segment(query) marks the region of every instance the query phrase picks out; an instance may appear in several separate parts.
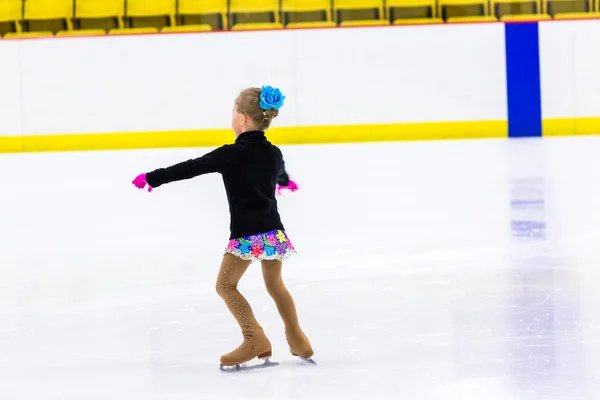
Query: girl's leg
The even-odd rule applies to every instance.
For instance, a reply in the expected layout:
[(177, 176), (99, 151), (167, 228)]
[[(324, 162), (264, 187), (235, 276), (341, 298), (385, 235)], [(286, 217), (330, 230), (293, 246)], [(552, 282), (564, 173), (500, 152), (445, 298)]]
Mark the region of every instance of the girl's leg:
[(304, 358), (310, 358), (314, 353), (308, 339), (302, 330), (299, 323), (294, 301), (291, 295), (285, 286), (282, 279), (282, 262), (277, 260), (265, 260), (261, 262), (264, 281), (268, 292), (274, 301), (285, 326), (287, 340), (291, 350), (294, 355), (298, 355)]
[(242, 330), (244, 341), (237, 349), (221, 357), (221, 365), (226, 366), (231, 366), (247, 362), (256, 357), (263, 358), (270, 357), (271, 353), (271, 345), (264, 333), (262, 328), (258, 323), (248, 302), (239, 291), (237, 287), (239, 282), (251, 263), (249, 260), (243, 260), (231, 254), (225, 254), (218, 276), (216, 286), (217, 293), (221, 296), (228, 308), (240, 326)]

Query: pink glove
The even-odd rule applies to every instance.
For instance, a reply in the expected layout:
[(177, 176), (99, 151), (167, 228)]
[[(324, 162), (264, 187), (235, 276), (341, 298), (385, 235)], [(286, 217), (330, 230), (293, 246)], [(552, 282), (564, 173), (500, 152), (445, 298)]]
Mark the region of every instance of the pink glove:
[[(144, 189), (147, 184), (146, 177), (146, 173), (144, 173), (139, 175), (131, 182), (136, 186), (136, 187), (140, 189)], [(150, 192), (152, 191), (152, 187), (148, 185), (148, 192)]]
[(289, 190), (293, 192), (297, 191), (299, 189), (297, 184), (294, 181), (290, 180), (289, 181), (287, 186), (279, 186), (281, 185), (277, 184), (277, 195), (281, 195), (281, 191), (284, 189)]

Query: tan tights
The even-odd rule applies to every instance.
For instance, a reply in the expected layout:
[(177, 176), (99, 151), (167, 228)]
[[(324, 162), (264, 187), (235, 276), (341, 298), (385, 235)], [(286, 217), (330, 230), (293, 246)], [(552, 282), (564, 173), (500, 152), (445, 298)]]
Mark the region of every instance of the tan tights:
[[(238, 289), (239, 282), (250, 265), (251, 261), (241, 259), (231, 254), (225, 254), (218, 276), (216, 285), (217, 293), (222, 297), (228, 308), (240, 326), (245, 339), (251, 339), (258, 333), (262, 334), (262, 330), (255, 317), (251, 307)], [(282, 279), (282, 262), (277, 260), (266, 260), (261, 262), (263, 276), (266, 288), (276, 305), (279, 313), (284, 323), (287, 336), (292, 352), (307, 358), (312, 356), (312, 350), (308, 341), (300, 327), (294, 301), (291, 295), (285, 286)]]

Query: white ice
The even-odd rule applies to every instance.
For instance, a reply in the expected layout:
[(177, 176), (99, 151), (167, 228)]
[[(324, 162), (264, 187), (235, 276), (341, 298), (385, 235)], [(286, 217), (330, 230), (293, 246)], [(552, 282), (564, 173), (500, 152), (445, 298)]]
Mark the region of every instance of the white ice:
[(240, 330), (213, 288), (228, 233), (228, 210), (220, 176), (212, 175), (164, 186), (150, 193), (135, 189), (130, 182), (138, 173), (204, 154), (206, 149), (0, 155), (0, 400), (138, 400), (353, 399), (452, 400), (597, 400), (600, 387), (600, 137), (509, 140), (491, 140), (282, 147), (289, 171), (301, 191), (280, 197), (280, 208), (287, 231), (299, 253), (285, 264), (285, 279), (297, 303), (302, 325), (314, 345), (318, 368), (305, 367), (289, 355), (278, 314), (262, 283), (259, 268), (251, 268), (240, 286), (272, 341), (278, 368), (239, 374), (222, 374), (218, 368), (219, 357), (241, 343)]

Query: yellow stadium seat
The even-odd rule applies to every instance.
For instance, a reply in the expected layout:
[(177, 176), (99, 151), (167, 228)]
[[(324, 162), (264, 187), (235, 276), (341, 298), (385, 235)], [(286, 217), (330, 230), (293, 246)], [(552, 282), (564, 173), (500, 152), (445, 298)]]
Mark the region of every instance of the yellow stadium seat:
[(230, 0), (230, 11), (231, 19), (230, 24), (235, 25), (253, 23), (280, 23), (279, 0)]
[(125, 10), (125, 0), (76, 0), (75, 15), (75, 29), (103, 29), (106, 31), (111, 29), (123, 27), (123, 18)]
[(227, 19), (228, 9), (227, 0), (179, 0), (178, 6), (177, 19), (179, 25), (203, 25), (207, 24), (211, 25), (213, 30), (222, 30), (228, 27)]
[(386, 4), (388, 17), (392, 22), (400, 19), (424, 19), (437, 17), (437, 13), (436, 0), (387, 0)]
[(516, 14), (514, 15), (504, 15), (501, 19), (501, 21), (509, 22), (528, 21), (539, 21), (550, 20), (552, 19), (549, 15), (545, 14)]
[(195, 32), (201, 32), (212, 31), (212, 26), (207, 24), (201, 24), (197, 25), (185, 25), (177, 26), (165, 27), (161, 29), (161, 33), (172, 33)]
[(346, 21), (342, 21), (339, 26), (346, 27), (369, 26), (383, 26), (390, 25), (390, 22), (387, 20), (350, 20)]
[(127, 27), (132, 28), (154, 27), (158, 30), (166, 26), (175, 26), (176, 0), (127, 0), (126, 5), (126, 14), (125, 19)]
[(233, 30), (266, 30), (279, 29), (283, 29), (284, 27), (282, 23), (277, 22), (275, 23), (243, 23), (237, 24), (232, 27)]
[(24, 3), (23, 24), (24, 31), (52, 31), (54, 34), (60, 30), (72, 30), (73, 6), (73, 0), (26, 0)]
[(575, 19), (600, 19), (600, 12), (593, 12), (589, 13), (559, 13), (554, 15), (554, 19), (558, 20)]
[(22, 29), (18, 21), (20, 21), (22, 17), (22, 9), (23, 5), (22, 0), (0, 0), (0, 36), (1, 36), (9, 32), (18, 32)]
[(332, 21), (331, 6), (331, 0), (282, 0), (282, 10), (283, 20), (286, 25), (290, 23), (316, 22), (323, 21)]
[(438, 7), (438, 15), (445, 20), (457, 17), (478, 17), (485, 16), (490, 14), (487, 0), (439, 0)]
[(469, 23), (492, 22), (498, 22), (497, 18), (493, 16), (468, 16), (464, 17), (454, 17), (448, 18), (446, 22), (449, 23)]
[(33, 32), (10, 32), (8, 33), (3, 37), (8, 38), (28, 38), (49, 37), (53, 37), (54, 33), (50, 31), (37, 31)]
[(442, 24), (445, 22), (440, 18), (401, 18), (403, 19), (398, 19), (394, 21), (394, 25), (425, 25)]
[(286, 28), (294, 29), (311, 28), (324, 28), (337, 27), (336, 23), (332, 21), (314, 21), (310, 22), (291, 22), (286, 25)]
[(572, 13), (586, 13), (591, 12), (593, 7), (592, 0), (544, 0), (543, 6), (542, 13), (546, 13), (553, 16), (557, 14)]
[(530, 16), (542, 14), (542, 5), (541, 0), (492, 0), (492, 4), (493, 10), (491, 14), (494, 15), (502, 20), (504, 16), (511, 15), (509, 16), (522, 15)]
[(65, 31), (60, 31), (56, 33), (56, 36), (102, 36), (106, 35), (106, 31), (102, 29), (89, 29), (85, 30), (81, 30)]
[(335, 20), (339, 23), (345, 21), (382, 20), (384, 17), (384, 13), (383, 0), (333, 0), (334, 6)]
[(112, 29), (108, 32), (110, 36), (111, 35), (127, 35), (150, 34), (154, 34), (159, 32), (158, 28), (152, 27), (141, 27), (137, 28), (123, 28), (125, 29), (120, 28)]

